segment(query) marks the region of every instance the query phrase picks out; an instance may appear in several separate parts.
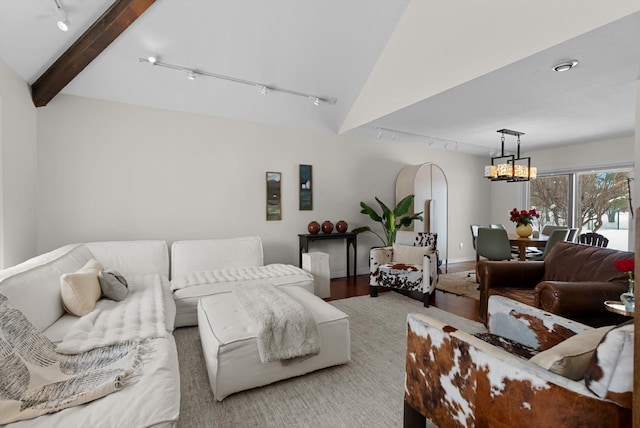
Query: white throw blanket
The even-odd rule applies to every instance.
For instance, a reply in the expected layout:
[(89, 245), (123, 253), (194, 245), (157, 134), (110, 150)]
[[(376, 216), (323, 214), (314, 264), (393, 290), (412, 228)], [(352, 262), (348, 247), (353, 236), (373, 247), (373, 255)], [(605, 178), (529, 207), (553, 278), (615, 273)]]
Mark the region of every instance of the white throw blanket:
[(269, 284), (263, 285), (252, 284), (238, 286), (232, 292), (251, 319), (255, 322), (257, 329), (257, 342), (260, 358), (263, 363), (279, 360), (283, 360), (320, 353), (320, 340), (318, 328), (314, 318), (309, 310), (282, 289)]
[(92, 312), (80, 318), (70, 329), (64, 337), (62, 342), (57, 345), (57, 351), (62, 353), (73, 354), (86, 351), (100, 347), (129, 341), (159, 337), (164, 337), (168, 334), (165, 327), (165, 316), (161, 275), (145, 275), (128, 278), (129, 286), (129, 292), (126, 298), (120, 302), (104, 299), (99, 300)]
[(172, 292), (183, 288), (205, 284), (211, 284), (227, 282), (242, 281), (283, 277), (297, 275), (310, 275), (309, 273), (295, 266), (286, 264), (271, 264), (263, 266), (240, 267), (234, 268), (225, 268), (212, 270), (192, 272), (172, 279), (171, 284)]

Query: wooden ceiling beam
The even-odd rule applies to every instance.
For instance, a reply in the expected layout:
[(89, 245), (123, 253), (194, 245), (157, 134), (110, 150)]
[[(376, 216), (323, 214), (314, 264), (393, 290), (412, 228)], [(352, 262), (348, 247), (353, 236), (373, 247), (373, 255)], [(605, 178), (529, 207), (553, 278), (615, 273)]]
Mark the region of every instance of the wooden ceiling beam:
[(45, 106), (93, 60), (153, 4), (156, 0), (116, 0), (80, 38), (46, 71), (31, 85), (32, 99), (36, 107)]

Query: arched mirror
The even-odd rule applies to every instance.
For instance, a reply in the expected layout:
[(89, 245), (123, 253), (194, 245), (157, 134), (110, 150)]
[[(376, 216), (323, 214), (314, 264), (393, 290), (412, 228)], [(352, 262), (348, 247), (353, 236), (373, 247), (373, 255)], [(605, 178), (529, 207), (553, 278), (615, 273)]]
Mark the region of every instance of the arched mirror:
[(438, 233), (438, 249), (444, 265), (444, 272), (448, 271), (448, 185), (446, 176), (443, 171), (438, 165), (431, 163), (426, 163), (421, 165), (410, 165), (402, 169), (398, 175), (396, 182), (396, 204), (403, 198), (411, 194), (415, 194), (413, 209), (414, 214), (423, 211), (424, 221), (414, 221), (410, 230)]

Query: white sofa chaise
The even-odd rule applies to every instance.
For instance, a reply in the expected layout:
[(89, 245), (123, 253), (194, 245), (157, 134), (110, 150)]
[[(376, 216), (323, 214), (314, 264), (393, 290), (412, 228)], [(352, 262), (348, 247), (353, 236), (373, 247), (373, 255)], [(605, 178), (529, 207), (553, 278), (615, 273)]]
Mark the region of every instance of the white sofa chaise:
[(314, 280), (311, 274), (295, 266), (286, 264), (274, 264), (264, 265), (262, 240), (256, 236), (238, 238), (176, 241), (171, 245), (171, 286), (177, 310), (175, 327), (198, 325), (197, 306), (201, 298), (215, 294), (229, 292), (238, 284), (267, 283), (277, 286), (299, 286), (314, 294)]
[[(0, 271), (0, 293), (6, 296), (12, 306), (21, 311), (35, 327), (56, 344), (62, 342), (65, 335), (81, 318), (65, 313), (61, 299), (60, 278), (62, 274), (75, 272), (81, 268), (91, 259), (96, 259), (102, 266), (111, 268), (122, 274), (130, 284), (160, 283), (161, 295), (158, 305), (163, 308), (165, 333), (160, 337), (148, 338), (146, 344), (149, 350), (138, 376), (120, 390), (88, 403), (8, 425), (14, 427), (90, 426), (95, 427), (171, 427), (177, 424), (180, 408), (180, 385), (176, 345), (172, 333), (176, 311), (168, 280), (169, 268), (169, 253), (165, 241), (115, 241), (68, 245), (28, 260), (16, 266)], [(103, 299), (96, 304), (95, 312), (105, 307)], [(117, 305), (128, 305), (130, 300), (126, 298)]]

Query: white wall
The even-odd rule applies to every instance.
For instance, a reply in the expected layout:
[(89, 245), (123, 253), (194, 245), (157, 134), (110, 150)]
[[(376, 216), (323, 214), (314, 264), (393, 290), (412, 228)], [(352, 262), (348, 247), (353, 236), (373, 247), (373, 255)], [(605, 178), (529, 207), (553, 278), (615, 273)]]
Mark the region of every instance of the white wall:
[[(453, 152), (431, 149), (422, 144), (353, 139), (328, 133), (313, 132), (122, 104), (59, 94), (47, 107), (38, 110), (38, 147), (40, 195), (38, 213), (38, 250), (46, 251), (70, 242), (123, 239), (154, 239), (173, 240), (259, 235), (264, 241), (266, 262), (298, 263), (298, 233), (305, 233), (309, 221), (347, 221), (350, 229), (362, 225), (378, 226), (360, 212), (360, 200), (375, 204), (374, 196), (393, 203), (396, 175), (407, 164), (437, 163), (448, 175), (450, 190), (450, 261), (474, 259), (468, 224), (488, 221), (490, 184), (480, 179), (485, 159)], [(282, 171), (283, 221), (265, 221), (265, 171)], [(298, 211), (298, 164), (313, 164), (314, 211)], [(344, 243), (314, 243), (310, 250), (329, 252), (332, 277), (346, 275)], [(368, 273), (368, 249), (379, 242), (373, 234), (361, 234), (358, 240), (358, 273)], [(464, 242), (464, 250), (459, 250), (459, 242)]]
[(37, 227), (36, 216), (37, 194), (37, 169), (36, 110), (31, 100), (29, 85), (4, 62), (0, 60), (0, 208), (0, 267), (11, 266), (35, 255), (37, 248)]

